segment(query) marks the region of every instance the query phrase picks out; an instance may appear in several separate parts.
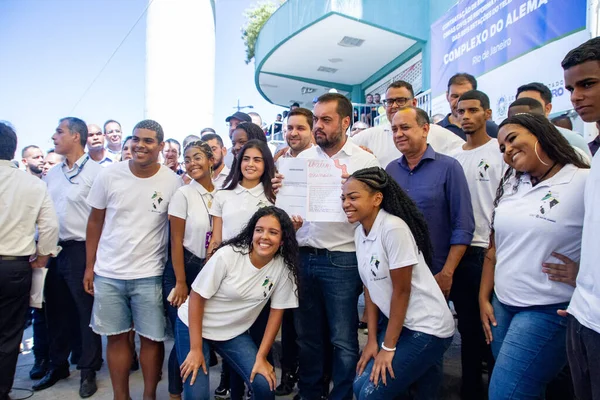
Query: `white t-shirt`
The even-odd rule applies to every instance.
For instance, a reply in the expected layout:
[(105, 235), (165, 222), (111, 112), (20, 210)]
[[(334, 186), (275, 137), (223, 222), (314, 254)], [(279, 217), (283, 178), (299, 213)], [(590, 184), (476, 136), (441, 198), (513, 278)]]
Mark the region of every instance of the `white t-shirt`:
[[(356, 224), (351, 224), (347, 222), (314, 222), (304, 221), (303, 225), (297, 232), (297, 239), (300, 246), (307, 246), (324, 249), (331, 251), (354, 252), (355, 248), (353, 233)], [(360, 148), (350, 140), (346, 140), (346, 142), (340, 151), (332, 157), (329, 157), (318, 145), (305, 150), (298, 155), (298, 158), (315, 159), (328, 159), (339, 160), (340, 164), (346, 166), (348, 174), (352, 174), (354, 171), (370, 167), (379, 167), (380, 165), (376, 158), (371, 154)], [(342, 203), (340, 199), (340, 208), (342, 207)], [(340, 180), (340, 188), (342, 184)]]
[(59, 222), (59, 239), (63, 241), (71, 240), (80, 241), (86, 241), (87, 224), (91, 209), (86, 200), (92, 186), (97, 176), (104, 168), (90, 158), (87, 154), (83, 154), (74, 164), (70, 171), (66, 164), (66, 161), (49, 170), (44, 179), (47, 184), (49, 194), (54, 204)]
[(181, 185), (181, 181), (177, 175), (167, 167), (161, 165), (159, 171), (150, 178), (141, 178), (134, 176), (129, 167), (130, 162), (121, 162), (104, 169), (98, 176), (90, 191), (87, 201), (91, 207), (106, 210), (104, 225), (98, 246), (94, 271), (97, 275), (109, 278), (129, 280), (162, 275), (167, 256), (168, 234), (167, 226), (168, 222), (167, 211), (170, 200)]
[(183, 243), (183, 247), (194, 254), (197, 258), (205, 258), (208, 234), (212, 231), (212, 218), (209, 213), (210, 208), (212, 204), (215, 191), (209, 192), (200, 184), (193, 179), (190, 184), (180, 187), (171, 199), (168, 208), (168, 215), (186, 220)]
[(489, 242), (491, 218), (493, 211), (493, 204), (498, 186), (507, 167), (503, 160), (503, 156), (499, 149), (498, 143), (496, 139), (491, 139), (489, 142), (475, 149), (465, 150), (462, 147), (454, 151), (451, 156), (458, 160), (464, 170), (471, 196), (473, 211), (475, 222), (475, 229), (472, 242), (472, 246), (488, 248)]
[[(369, 148), (377, 158), (384, 169), (391, 162), (401, 157), (402, 153), (396, 148), (393, 138), (393, 133), (391, 129), (390, 123), (364, 130), (353, 136), (351, 140), (357, 145)], [(459, 148), (466, 142), (462, 139), (450, 131), (436, 124), (430, 124), (430, 130), (428, 135), (427, 142), (433, 147), (436, 152), (447, 155)]]
[(598, 264), (598, 243), (600, 236), (600, 194), (600, 152), (597, 152), (592, 161), (592, 168), (587, 180), (584, 197), (585, 205), (585, 214), (582, 239), (580, 268), (577, 277), (576, 286), (568, 310), (581, 324), (600, 334), (600, 268)]
[(580, 258), (582, 233), (584, 214), (584, 187), (590, 169), (580, 169), (570, 164), (565, 166), (554, 176), (532, 187), (529, 175), (525, 174), (521, 177), (517, 192), (512, 191), (517, 180), (513, 177), (504, 186), (505, 192), (497, 207), (494, 221), (496, 252), (495, 283), (495, 293), (502, 303), (512, 306), (524, 307), (562, 303), (570, 301), (574, 288), (565, 283), (551, 281), (542, 270), (542, 262), (563, 263), (550, 255), (554, 252), (560, 253), (577, 262)]
[[(255, 321), (270, 297), (272, 309), (298, 308), (297, 288), (291, 272), (281, 256), (277, 256), (266, 265), (259, 269), (252, 264), (248, 254), (243, 254), (244, 250), (236, 250), (231, 246), (226, 246), (218, 250), (205, 265), (192, 284), (192, 290), (207, 300), (205, 304), (204, 317), (202, 322), (203, 338), (220, 341), (228, 340), (238, 336), (248, 330)], [(178, 309), (178, 317), (189, 327), (189, 299)]]
[(265, 196), (263, 184), (261, 183), (249, 190), (238, 184), (234, 190), (218, 190), (215, 195), (213, 203), (209, 213), (214, 216), (222, 218), (222, 241), (230, 239), (234, 237), (242, 231), (244, 227), (257, 210), (261, 208), (273, 205)]
[(355, 231), (355, 238), (358, 267), (362, 282), (369, 291), (371, 299), (385, 316), (389, 318), (393, 288), (390, 270), (413, 266), (411, 282), (411, 291), (407, 311), (403, 325), (409, 329), (443, 338), (451, 337), (455, 330), (454, 320), (442, 293), (423, 257), (408, 226), (403, 220), (381, 209), (378, 214), (368, 236), (360, 224)]
[(230, 168), (229, 168), (225, 165), (224, 164), (223, 168), (218, 175), (214, 176), (212, 180), (214, 185), (216, 189), (222, 189), (223, 185), (225, 181), (230, 172)]

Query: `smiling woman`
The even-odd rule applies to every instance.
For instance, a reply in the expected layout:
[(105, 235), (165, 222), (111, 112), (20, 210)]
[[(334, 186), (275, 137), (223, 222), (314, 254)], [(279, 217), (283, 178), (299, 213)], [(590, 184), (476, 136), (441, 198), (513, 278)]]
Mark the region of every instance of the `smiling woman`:
[[(298, 307), (297, 288), (297, 267), (299, 251), (292, 222), (283, 210), (271, 206), (262, 208), (253, 215), (244, 229), (236, 236), (222, 244), (205, 266), (193, 283), (190, 298), (179, 309), (175, 332), (178, 358), (183, 361), (180, 372), (184, 382), (184, 398), (208, 398), (210, 394), (208, 373), (209, 345), (214, 346), (215, 350), (230, 364), (236, 365), (237, 372), (253, 392), (253, 398), (273, 400), (276, 381), (274, 366), (266, 359), (281, 324), (284, 309)], [(268, 321), (259, 338), (254, 337), (248, 332), (264, 310), (268, 310)]]
[(526, 397), (537, 398), (543, 396), (547, 385), (566, 364), (566, 320), (556, 312), (566, 308), (572, 296), (574, 283), (562, 279), (551, 272), (558, 269), (575, 270), (580, 257), (584, 210), (583, 195), (589, 168), (554, 126), (542, 115), (519, 114), (505, 120), (500, 126), (498, 138), (500, 149), (509, 168), (501, 181), (494, 203), (490, 244), (483, 268), (479, 298), (481, 317), (487, 341), (491, 346), (496, 361), (489, 388), (490, 399), (505, 399), (517, 392)]

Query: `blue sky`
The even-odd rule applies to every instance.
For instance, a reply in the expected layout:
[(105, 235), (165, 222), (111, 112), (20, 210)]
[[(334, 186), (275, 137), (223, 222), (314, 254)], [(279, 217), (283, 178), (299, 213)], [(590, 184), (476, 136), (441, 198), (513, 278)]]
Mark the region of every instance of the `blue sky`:
[[(129, 134), (135, 123), (144, 118), (145, 52), (145, 17), (140, 21), (103, 72), (86, 93), (86, 91), (98, 73), (146, 7), (148, 0), (0, 0), (0, 120), (10, 121), (16, 127), (19, 140), (19, 148), (35, 143), (45, 149), (52, 148), (51, 136), (59, 118), (69, 115), (80, 117), (87, 122), (101, 124), (109, 118), (121, 120), (125, 134)], [(245, 21), (242, 11), (257, 2), (253, 0), (216, 0), (217, 23), (216, 36), (215, 116), (213, 127), (226, 138), (225, 117), (233, 112), (239, 97), (241, 105), (252, 104), (266, 122), (271, 122), (281, 109), (263, 100), (254, 85), (254, 64), (245, 65), (245, 52), (240, 30)]]

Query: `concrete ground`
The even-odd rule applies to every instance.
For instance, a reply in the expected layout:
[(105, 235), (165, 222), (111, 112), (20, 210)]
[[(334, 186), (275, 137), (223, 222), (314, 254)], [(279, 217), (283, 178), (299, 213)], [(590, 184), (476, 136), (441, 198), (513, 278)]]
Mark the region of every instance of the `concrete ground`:
[[(30, 391), (33, 382), (29, 377), (29, 372), (34, 362), (32, 350), (32, 328), (30, 327), (24, 332), (23, 343), (23, 350), (19, 358), (13, 390), (11, 397), (15, 400), (20, 400), (29, 398), (41, 400), (79, 400), (78, 392), (80, 378), (79, 371), (72, 369), (70, 377), (43, 391), (35, 392)], [(445, 354), (444, 371), (445, 376), (444, 381), (442, 400), (460, 400), (459, 391), (461, 369), (460, 364), (460, 337), (457, 333), (451, 346)], [(90, 399), (99, 400), (109, 400), (113, 398), (106, 361), (97, 375), (98, 392)], [(133, 400), (142, 399), (143, 383), (141, 370), (130, 374), (131, 396)], [(158, 386), (157, 400), (169, 399), (167, 388), (167, 367), (166, 362), (167, 356), (163, 367), (163, 378)], [(217, 387), (219, 381), (220, 365), (210, 368), (211, 390)], [(365, 345), (367, 337), (360, 330), (358, 334), (361, 347)], [(165, 342), (166, 354), (168, 356), (173, 344), (173, 340)], [(279, 342), (273, 347), (276, 354), (279, 350)], [(294, 394), (277, 399), (292, 399)], [(278, 378), (281, 371), (277, 368)], [(104, 340), (103, 344), (106, 349), (106, 341)]]

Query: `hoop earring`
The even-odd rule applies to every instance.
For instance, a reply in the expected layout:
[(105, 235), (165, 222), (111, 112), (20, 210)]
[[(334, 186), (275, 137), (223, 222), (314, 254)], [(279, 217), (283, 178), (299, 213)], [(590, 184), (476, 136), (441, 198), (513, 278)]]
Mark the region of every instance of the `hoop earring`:
[(539, 140), (535, 143), (534, 147), (534, 151), (536, 155), (536, 156), (540, 162), (541, 163), (545, 166), (549, 166), (551, 165), (547, 163), (542, 160), (539, 155), (537, 150), (537, 146), (539, 142)]

